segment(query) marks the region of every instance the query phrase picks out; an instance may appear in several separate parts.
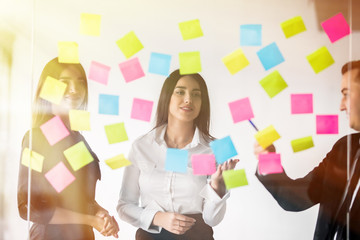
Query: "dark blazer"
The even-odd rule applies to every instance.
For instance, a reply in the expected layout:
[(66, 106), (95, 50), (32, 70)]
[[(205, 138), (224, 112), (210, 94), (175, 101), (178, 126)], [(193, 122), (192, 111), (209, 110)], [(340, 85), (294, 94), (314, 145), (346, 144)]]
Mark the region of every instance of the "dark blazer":
[[(263, 175), (255, 174), (260, 181), (271, 194), (282, 208), (288, 211), (301, 211), (309, 208), (317, 204), (320, 204), (314, 239), (333, 239), (334, 234), (337, 227), (346, 225), (346, 209), (344, 204), (341, 204), (341, 200), (346, 187), (347, 179), (347, 135), (336, 142), (332, 149), (326, 156), (323, 161), (303, 178), (293, 179), (289, 178), (286, 173)], [(354, 201), (350, 214), (350, 239), (360, 239), (360, 210), (359, 191)], [(350, 167), (353, 164), (357, 150), (359, 149), (359, 143), (360, 133), (349, 135), (351, 137), (350, 160)], [(355, 188), (359, 178), (359, 171), (355, 171), (354, 178), (353, 176), (350, 187)], [(356, 166), (356, 170), (360, 169), (360, 159)], [(342, 239), (346, 239), (344, 234)]]

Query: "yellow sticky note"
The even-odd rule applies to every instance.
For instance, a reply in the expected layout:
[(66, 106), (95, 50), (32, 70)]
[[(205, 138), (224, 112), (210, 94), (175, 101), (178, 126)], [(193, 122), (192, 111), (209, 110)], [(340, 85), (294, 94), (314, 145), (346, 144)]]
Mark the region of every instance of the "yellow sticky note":
[(201, 72), (201, 64), (200, 53), (199, 51), (196, 51), (192, 52), (185, 52), (179, 53), (180, 73), (181, 74), (191, 74)]
[(287, 83), (284, 80), (278, 71), (276, 70), (268, 75), (259, 82), (269, 96), (271, 98), (275, 96), (287, 87), (288, 87)]
[(306, 57), (308, 61), (313, 69), (315, 73), (318, 73), (325, 69), (331, 65), (335, 62), (328, 49), (324, 46), (317, 50)]
[(120, 154), (112, 158), (105, 160), (105, 162), (111, 169), (115, 169), (130, 165), (131, 165), (131, 162), (127, 159), (125, 158), (123, 154)]
[(314, 145), (313, 140), (311, 136), (306, 136), (308, 137), (305, 137), (297, 139), (291, 141), (291, 145), (294, 152), (297, 152), (308, 149), (309, 148), (314, 147)]
[(76, 42), (66, 41), (59, 41), (58, 44), (58, 59), (60, 63), (73, 63), (78, 64), (79, 62), (79, 58), (78, 45)]
[(115, 124), (107, 125), (104, 127), (109, 144), (117, 143), (120, 142), (128, 140), (128, 137), (125, 128), (124, 123), (117, 123)]
[(192, 20), (179, 23), (179, 27), (182, 35), (183, 40), (187, 40), (200, 37), (203, 36), (203, 33), (201, 28), (199, 19), (194, 19), (196, 20)]
[(71, 109), (69, 112), (69, 117), (71, 129), (74, 131), (90, 131), (90, 112), (83, 110), (77, 110)]
[(101, 19), (101, 15), (96, 14), (82, 13), (81, 12), (80, 19), (80, 34), (94, 36), (99, 36), (100, 34)]
[(269, 146), (275, 141), (280, 138), (280, 136), (272, 125), (270, 125), (270, 126), (260, 131), (255, 134), (255, 137), (260, 146), (261, 146), (265, 149)]
[(238, 72), (250, 64), (248, 60), (241, 49), (238, 49), (233, 52), (222, 58), (222, 60), (225, 65), (229, 71), (232, 75)]
[(127, 59), (128, 58), (129, 58), (139, 51), (144, 48), (142, 44), (135, 34), (134, 31), (132, 31), (130, 32), (118, 40), (117, 39), (116, 43)]
[(71, 166), (74, 171), (76, 171), (93, 161), (93, 158), (83, 141), (81, 141), (67, 149), (63, 152), (67, 160)]
[[(29, 167), (31, 165), (31, 169), (32, 169), (38, 172), (42, 172), (44, 158), (45, 157), (40, 154), (34, 151), (30, 151), (30, 149), (28, 148), (24, 148), (22, 155), (21, 163), (25, 166)], [(31, 160), (31, 163), (30, 162)]]
[(241, 169), (237, 170), (232, 169), (232, 170), (223, 171), (223, 177), (226, 187), (228, 190), (232, 188), (249, 185), (246, 177), (245, 169)]
[(56, 79), (49, 76), (48, 76), (45, 81), (40, 92), (40, 98), (56, 104), (60, 104), (64, 94), (67, 87), (67, 84), (60, 81)]
[(305, 25), (301, 16), (297, 16), (281, 23), (281, 27), (284, 33), (286, 38), (289, 38), (293, 36), (302, 32), (306, 31), (306, 29)]

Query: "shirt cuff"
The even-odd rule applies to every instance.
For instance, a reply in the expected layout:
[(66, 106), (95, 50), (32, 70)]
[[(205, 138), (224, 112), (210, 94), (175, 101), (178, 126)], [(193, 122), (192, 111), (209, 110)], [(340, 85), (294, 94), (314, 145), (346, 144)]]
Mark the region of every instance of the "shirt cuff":
[(230, 192), (228, 191), (227, 190), (225, 194), (221, 199), (219, 196), (215, 191), (210, 185), (211, 184), (207, 183), (200, 192), (200, 196), (207, 200), (211, 201), (217, 204), (219, 204), (225, 202), (230, 196)]
[(153, 201), (145, 207), (141, 214), (140, 219), (140, 227), (144, 230), (153, 233), (160, 233), (162, 229), (161, 227), (152, 225), (152, 222), (156, 213), (159, 212), (164, 212), (164, 210), (154, 201)]

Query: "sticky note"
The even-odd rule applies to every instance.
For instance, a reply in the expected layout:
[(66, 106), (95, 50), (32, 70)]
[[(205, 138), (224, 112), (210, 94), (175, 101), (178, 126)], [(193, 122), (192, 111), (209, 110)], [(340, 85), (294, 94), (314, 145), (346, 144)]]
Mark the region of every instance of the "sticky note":
[(233, 75), (238, 72), (244, 68), (249, 65), (249, 62), (245, 55), (241, 49), (238, 49), (233, 52), (222, 58), (222, 61), (225, 65), (229, 72)]
[(260, 146), (262, 146), (264, 150), (265, 149), (269, 146), (275, 141), (280, 138), (280, 136), (272, 125), (270, 125), (270, 126), (262, 130), (257, 132), (255, 135), (255, 137)]
[(148, 71), (150, 73), (157, 74), (165, 76), (168, 76), (169, 74), (170, 65), (171, 61), (171, 55), (158, 53), (152, 52), (150, 56), (149, 66)]
[(261, 46), (262, 44), (262, 25), (260, 24), (243, 24), (245, 25), (240, 25), (240, 45), (243, 46)]
[(225, 162), (232, 157), (236, 156), (238, 154), (235, 148), (230, 136), (228, 136), (221, 139), (217, 139), (211, 142), (210, 143), (210, 147), (211, 147), (216, 159), (217, 163), (220, 164), (224, 163)]
[(131, 31), (124, 36), (118, 40), (117, 39), (116, 43), (126, 58), (129, 58), (144, 48), (142, 44), (134, 32), (135, 31)]
[(191, 161), (194, 175), (211, 175), (216, 172), (216, 164), (215, 155), (213, 154), (193, 154), (191, 157)]
[(111, 68), (110, 67), (95, 61), (92, 61), (90, 66), (89, 75), (88, 74), (89, 79), (93, 80), (104, 85), (107, 85), (108, 83), (109, 73)]
[(248, 120), (254, 117), (253, 111), (251, 106), (249, 98), (247, 98), (249, 97), (234, 101), (229, 103), (229, 106), (233, 120), (234, 123), (240, 122), (241, 121)]
[(67, 84), (49, 76), (48, 75), (42, 87), (39, 95), (42, 99), (46, 100), (55, 104), (60, 104), (62, 100), (67, 87)]
[(94, 36), (99, 36), (100, 34), (101, 19), (101, 15), (95, 14), (85, 13), (81, 13), (80, 18), (80, 34)]
[(293, 152), (297, 152), (305, 150), (315, 146), (314, 145), (313, 140), (311, 136), (306, 136), (308, 137), (305, 137), (297, 139), (291, 141), (291, 145), (293, 150)]
[(58, 59), (59, 63), (75, 63), (75, 64), (79, 63), (79, 58), (78, 45), (76, 42), (66, 41), (59, 41), (58, 44)]
[(119, 96), (115, 95), (101, 94), (99, 94), (99, 114), (116, 115), (120, 114), (119, 113)]
[(223, 174), (222, 172), (223, 177), (226, 187), (228, 190), (234, 188), (248, 185), (247, 177), (246, 176), (245, 169), (233, 170), (233, 169), (231, 170), (223, 171)]
[(266, 154), (259, 154), (259, 160), (258, 169), (260, 174), (262, 175), (279, 173), (283, 172), (283, 167), (282, 169), (280, 154), (274, 153), (270, 153)]
[(90, 112), (83, 110), (78, 110), (72, 109), (70, 110), (69, 111), (69, 118), (71, 130), (76, 131), (89, 131), (91, 130), (90, 125)]
[(165, 170), (170, 171), (182, 173), (186, 173), (187, 171), (188, 155), (188, 151), (183, 149), (168, 148), (166, 154)]
[(106, 134), (109, 144), (119, 143), (120, 142), (127, 141), (128, 139), (128, 138), (125, 127), (123, 122), (121, 123), (112, 124), (104, 126)]
[(302, 114), (313, 113), (313, 94), (291, 94), (291, 114)]
[(332, 43), (350, 34), (350, 28), (345, 18), (342, 13), (339, 13), (321, 23), (321, 25), (327, 35)]
[(126, 83), (127, 83), (145, 76), (145, 74), (142, 68), (138, 58), (136, 58), (138, 57), (131, 59), (121, 63), (119, 65), (120, 70), (124, 78)]
[(195, 19), (195, 20), (186, 21), (179, 23), (179, 26), (180, 30), (183, 40), (187, 40), (200, 37), (203, 36), (203, 33), (201, 28), (199, 19)]
[(132, 119), (136, 119), (149, 122), (151, 118), (152, 109), (153, 105), (153, 101), (146, 100), (137, 98), (134, 98), (132, 107), (131, 116)]
[(319, 134), (338, 134), (338, 115), (316, 115), (316, 133)]
[(265, 70), (267, 70), (271, 68), (276, 66), (281, 63), (284, 62), (284, 59), (276, 43), (275, 42), (268, 45), (257, 52), (258, 57), (260, 60)]
[(281, 23), (281, 27), (283, 31), (286, 38), (289, 38), (302, 32), (306, 31), (306, 29), (305, 25), (301, 16), (296, 16)]
[[(28, 148), (24, 148), (22, 155), (21, 162), (24, 166), (28, 167), (31, 165), (31, 169), (36, 171), (38, 172), (42, 172), (44, 158), (45, 157), (40, 154), (34, 151), (32, 151)], [(30, 162), (31, 160), (31, 163)]]
[(277, 70), (276, 70), (269, 74), (265, 77), (259, 82), (260, 84), (263, 88), (270, 98), (272, 98), (288, 87), (287, 83), (284, 80), (280, 74)]
[(185, 52), (179, 53), (180, 73), (181, 74), (191, 74), (201, 72), (201, 65), (200, 52), (196, 51), (192, 52)]
[(332, 56), (328, 50), (325, 46), (323, 46), (317, 50), (306, 57), (308, 61), (316, 74), (322, 71), (333, 64), (335, 62)]
[(56, 191), (59, 193), (61, 192), (67, 187), (75, 180), (75, 176), (67, 169), (63, 162), (60, 162), (45, 174), (45, 177)]
[(68, 130), (64, 124), (59, 116), (55, 116), (40, 126), (40, 128), (42, 132), (48, 141), (51, 146), (55, 144), (66, 137), (70, 134)]
[(105, 163), (112, 169), (116, 169), (130, 165), (131, 165), (131, 162), (127, 159), (125, 158), (123, 154), (120, 154), (116, 156), (106, 160), (105, 159)]
[(85, 166), (94, 160), (88, 149), (83, 141), (81, 141), (66, 149), (64, 152), (65, 157), (71, 166), (74, 171), (76, 171)]

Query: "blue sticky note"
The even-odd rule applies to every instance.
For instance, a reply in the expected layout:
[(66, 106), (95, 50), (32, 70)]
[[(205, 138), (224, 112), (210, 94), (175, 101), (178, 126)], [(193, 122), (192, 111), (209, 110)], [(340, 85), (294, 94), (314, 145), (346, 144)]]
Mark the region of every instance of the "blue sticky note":
[(170, 65), (171, 59), (171, 55), (164, 54), (152, 52), (150, 58), (149, 67), (148, 72), (165, 76), (168, 76), (169, 74)]
[(99, 94), (99, 114), (118, 115), (119, 113), (119, 96), (115, 95)]
[(247, 24), (245, 25), (241, 25), (240, 28), (240, 45), (243, 46), (261, 46), (262, 44), (262, 25), (258, 24)]
[(171, 148), (168, 148), (167, 151), (166, 155), (165, 170), (170, 171), (184, 173), (188, 172), (187, 171), (188, 156), (188, 152), (187, 150)]
[(285, 61), (276, 43), (274, 43), (276, 42), (272, 43), (258, 51), (257, 54), (265, 70), (267, 70)]
[(227, 137), (221, 139), (217, 139), (211, 142), (210, 145), (215, 156), (216, 160), (218, 164), (222, 164), (223, 163), (232, 157), (237, 155), (238, 154), (236, 150), (230, 137), (231, 136), (227, 136)]

